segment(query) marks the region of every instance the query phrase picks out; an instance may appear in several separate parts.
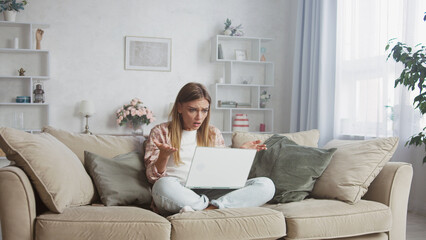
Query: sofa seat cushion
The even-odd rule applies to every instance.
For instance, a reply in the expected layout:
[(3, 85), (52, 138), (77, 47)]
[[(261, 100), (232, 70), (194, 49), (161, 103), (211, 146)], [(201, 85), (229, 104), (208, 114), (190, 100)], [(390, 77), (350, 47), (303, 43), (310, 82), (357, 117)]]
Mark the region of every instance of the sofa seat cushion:
[(59, 214), (48, 212), (37, 217), (36, 222), (36, 239), (51, 240), (56, 240), (59, 238), (62, 240), (75, 240), (88, 239), (93, 240), (116, 239), (124, 240), (131, 239), (170, 239), (170, 233), (171, 227), (169, 222), (163, 217), (151, 211), (135, 207), (120, 207), (116, 206), (112, 207), (96, 206), (82, 206), (78, 207), (67, 208), (63, 213)]
[(179, 213), (168, 217), (172, 225), (171, 239), (176, 240), (201, 239), (205, 240), (212, 239), (276, 239), (285, 235), (286, 227), (284, 217), (282, 213), (271, 209), (258, 207), (244, 208), (222, 209)]
[(336, 200), (307, 199), (302, 201), (283, 204), (275, 204), (277, 205), (268, 204), (263, 206), (265, 207), (280, 211), (284, 214), (288, 231), (286, 239), (318, 239), (339, 238), (363, 235), (374, 233), (386, 232), (391, 229), (392, 221), (391, 211), (388, 206), (374, 201), (362, 200), (355, 204), (350, 204)]

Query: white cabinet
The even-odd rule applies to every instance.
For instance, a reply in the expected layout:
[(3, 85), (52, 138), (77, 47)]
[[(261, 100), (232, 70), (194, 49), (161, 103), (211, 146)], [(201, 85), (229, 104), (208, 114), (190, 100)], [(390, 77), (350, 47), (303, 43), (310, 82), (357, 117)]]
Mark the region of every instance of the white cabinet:
[[(39, 132), (41, 128), (49, 123), (49, 106), (46, 102), (42, 103), (34, 103), (34, 94), (35, 84), (40, 84), (44, 87), (44, 82), (50, 78), (50, 71), (49, 66), (50, 56), (49, 51), (43, 50), (36, 50), (35, 32), (39, 28), (44, 29), (49, 26), (45, 24), (25, 23), (10, 22), (0, 21), (0, 119), (0, 126), (12, 127), (24, 130), (28, 132)], [(29, 96), (31, 101), (27, 103), (16, 103), (16, 96)], [(19, 76), (19, 69), (25, 69), (24, 76)]]
[(273, 132), (274, 128), (273, 120), (275, 111), (267, 106), (261, 109), (260, 98), (261, 93), (266, 90), (268, 93), (270, 88), (274, 87), (274, 63), (270, 61), (263, 61), (262, 55), (266, 54), (264, 50), (269, 48), (268, 43), (273, 40), (269, 38), (241, 37), (237, 37), (218, 35), (212, 38), (212, 61), (221, 65), (220, 77), (223, 81), (215, 84), (214, 91), (214, 97), (215, 115), (220, 115), (211, 121), (224, 133), (232, 133), (232, 125), (233, 119), (238, 113), (247, 114), (249, 121), (249, 132), (260, 132), (260, 125), (265, 124), (265, 132), (269, 133)]

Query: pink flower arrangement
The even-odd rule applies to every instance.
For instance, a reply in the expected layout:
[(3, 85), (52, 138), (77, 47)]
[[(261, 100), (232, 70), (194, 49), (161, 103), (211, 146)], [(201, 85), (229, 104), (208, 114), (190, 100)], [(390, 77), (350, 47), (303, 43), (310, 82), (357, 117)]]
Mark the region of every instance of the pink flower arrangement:
[(134, 129), (141, 126), (144, 124), (148, 125), (156, 120), (151, 110), (144, 106), (141, 100), (137, 98), (131, 100), (130, 104), (124, 105), (116, 111), (117, 124), (121, 126), (126, 125)]

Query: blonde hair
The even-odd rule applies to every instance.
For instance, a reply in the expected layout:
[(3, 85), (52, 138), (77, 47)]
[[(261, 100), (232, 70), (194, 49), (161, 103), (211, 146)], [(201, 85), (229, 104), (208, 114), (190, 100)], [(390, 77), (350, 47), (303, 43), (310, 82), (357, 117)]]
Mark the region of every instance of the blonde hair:
[(182, 133), (184, 125), (182, 117), (178, 111), (178, 105), (184, 103), (200, 99), (204, 99), (208, 101), (209, 105), (208, 111), (207, 115), (202, 124), (197, 131), (197, 146), (213, 146), (214, 142), (214, 132), (210, 130), (209, 124), (210, 116), (210, 112), (211, 98), (206, 88), (200, 83), (191, 82), (183, 86), (179, 92), (177, 96), (172, 109), (169, 115), (169, 117), (171, 120), (168, 127), (170, 140), (171, 140), (171, 145), (178, 150), (173, 154), (175, 164), (177, 165), (181, 163), (179, 152), (181, 140)]

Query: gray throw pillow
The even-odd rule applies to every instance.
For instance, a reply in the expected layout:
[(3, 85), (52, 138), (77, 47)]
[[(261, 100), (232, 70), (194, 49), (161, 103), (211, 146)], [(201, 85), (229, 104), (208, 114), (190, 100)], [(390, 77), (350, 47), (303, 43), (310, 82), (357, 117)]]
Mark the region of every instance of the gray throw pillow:
[(282, 203), (298, 201), (302, 200), (307, 197), (312, 190), (316, 181), (324, 171), (328, 165), (336, 149), (322, 149), (297, 145), (294, 141), (290, 140), (286, 137), (278, 135), (274, 135), (265, 141), (268, 150), (258, 152), (254, 161), (249, 177), (268, 177), (274, 182), (276, 190), (273, 200), (270, 201), (276, 203)]
[(84, 154), (84, 159), (86, 168), (94, 182), (103, 204), (107, 206), (143, 205), (151, 202), (150, 186), (146, 178), (145, 172), (145, 168), (142, 155), (137, 152), (132, 152), (118, 155), (111, 159), (100, 156), (91, 152), (85, 151)]

